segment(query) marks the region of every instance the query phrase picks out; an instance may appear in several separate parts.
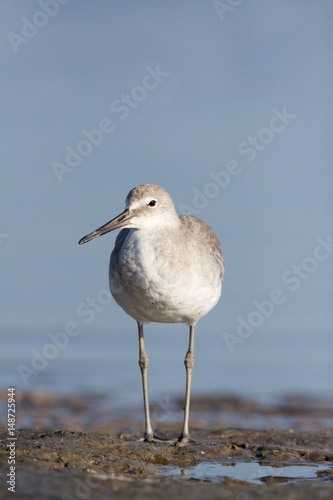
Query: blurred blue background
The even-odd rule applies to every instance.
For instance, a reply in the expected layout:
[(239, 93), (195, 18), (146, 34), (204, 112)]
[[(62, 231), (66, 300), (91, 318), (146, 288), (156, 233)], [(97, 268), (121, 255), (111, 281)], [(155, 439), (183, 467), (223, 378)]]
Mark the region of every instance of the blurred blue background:
[[(332, 231), (332, 2), (303, 0), (219, 2), (194, 0), (161, 2), (125, 0), (121, 2), (74, 0), (1, 2), (1, 105), (2, 129), (0, 201), (1, 205), (0, 247), (1, 267), (1, 378), (3, 389), (10, 385), (28, 391), (37, 390), (70, 393), (85, 391), (109, 392), (121, 405), (141, 401), (136, 324), (108, 296), (108, 260), (116, 236), (115, 232), (79, 248), (77, 241), (122, 211), (128, 190), (142, 183), (158, 183), (171, 194), (179, 213), (193, 213), (213, 227), (220, 239), (227, 270), (221, 300), (211, 313), (199, 322), (195, 342), (194, 393), (231, 392), (265, 398), (283, 392), (307, 392), (329, 396), (332, 392), (332, 249), (329, 242)], [(183, 394), (185, 378), (183, 362), (189, 337), (186, 325), (150, 325), (146, 327), (146, 346), (150, 360), (149, 379), (151, 397)], [(68, 322), (75, 322), (80, 332), (61, 347), (47, 347), (53, 335), (64, 331)], [(266, 301), (277, 288), (282, 298), (265, 317), (254, 303)], [(241, 318), (249, 325), (245, 339), (236, 332)], [(44, 357), (37, 370), (36, 351)]]

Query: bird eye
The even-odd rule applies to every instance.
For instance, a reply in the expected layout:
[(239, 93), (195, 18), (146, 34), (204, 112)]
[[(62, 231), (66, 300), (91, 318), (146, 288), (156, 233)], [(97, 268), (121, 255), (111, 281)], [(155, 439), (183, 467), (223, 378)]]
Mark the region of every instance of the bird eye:
[(152, 199), (148, 204), (148, 206), (152, 207), (156, 206), (157, 202), (156, 200)]

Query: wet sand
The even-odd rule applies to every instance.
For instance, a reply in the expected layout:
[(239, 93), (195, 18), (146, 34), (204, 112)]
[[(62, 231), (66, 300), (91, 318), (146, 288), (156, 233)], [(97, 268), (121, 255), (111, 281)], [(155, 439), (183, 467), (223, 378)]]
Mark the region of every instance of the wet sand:
[[(333, 430), (326, 429), (305, 431), (272, 428), (258, 429), (234, 428), (217, 425), (217, 408), (229, 400), (229, 409), (236, 416), (235, 405), (243, 416), (246, 407), (250, 416), (249, 402), (224, 396), (211, 398), (193, 398), (193, 415), (190, 428), (195, 442), (183, 447), (161, 441), (157, 443), (146, 443), (138, 440), (142, 434), (142, 425), (135, 410), (122, 413), (114, 412), (113, 418), (109, 418), (108, 429), (104, 418), (98, 420), (89, 414), (92, 400), (87, 397), (69, 399), (37, 394), (22, 396), (17, 408), (22, 423), (30, 422), (29, 428), (17, 430), (16, 463), (16, 495), (6, 491), (6, 476), (8, 469), (7, 428), (1, 428), (1, 485), (0, 498), (41, 499), (125, 499), (129, 498), (156, 499), (182, 498), (187, 499), (219, 498), (240, 500), (255, 499), (324, 499), (332, 498), (333, 486)], [(173, 438), (180, 432), (181, 420), (165, 419), (165, 407), (162, 413), (160, 406), (154, 423), (157, 434), (165, 438)], [(240, 473), (241, 479), (232, 479), (229, 474), (210, 473), (214, 466), (235, 472), (237, 467), (246, 464), (257, 464), (261, 474)], [(312, 427), (332, 416), (331, 409), (324, 405), (320, 407), (307, 401), (308, 410), (311, 415), (310, 423)], [(251, 407), (261, 408), (264, 419), (265, 413), (274, 413), (273, 409), (253, 402)], [(284, 414), (297, 413), (295, 405), (284, 405)], [(205, 413), (208, 421), (215, 414), (215, 425), (201, 425)], [(298, 470), (294, 478), (282, 475), (289, 470)], [(177, 402), (168, 403), (174, 408), (177, 416)], [(75, 430), (75, 419), (83, 430)], [(310, 469), (313, 473), (310, 478), (305, 479)], [(52, 415), (57, 415), (57, 422), (51, 419)], [(64, 409), (67, 401), (67, 414)]]

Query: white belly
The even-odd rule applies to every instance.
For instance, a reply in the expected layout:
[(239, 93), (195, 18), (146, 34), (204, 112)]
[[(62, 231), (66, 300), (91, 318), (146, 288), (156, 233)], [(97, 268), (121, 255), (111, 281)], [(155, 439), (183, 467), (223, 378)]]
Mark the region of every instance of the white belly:
[(220, 297), (222, 281), (215, 260), (208, 254), (204, 260), (201, 247), (197, 253), (191, 246), (190, 242), (177, 241), (177, 245), (173, 245), (167, 237), (168, 244), (165, 246), (166, 237), (165, 233), (159, 237), (155, 229), (154, 233), (130, 230), (119, 251), (112, 254), (110, 264), (110, 290), (117, 303), (131, 316), (139, 322), (180, 322), (193, 324), (212, 309)]

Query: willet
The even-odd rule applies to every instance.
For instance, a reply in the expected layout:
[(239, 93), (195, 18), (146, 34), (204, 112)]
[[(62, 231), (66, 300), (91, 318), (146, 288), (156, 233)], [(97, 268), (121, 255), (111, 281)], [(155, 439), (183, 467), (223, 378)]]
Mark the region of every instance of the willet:
[(148, 358), (144, 344), (143, 324), (150, 322), (173, 323), (186, 323), (190, 326), (189, 339), (189, 347), (185, 357), (186, 377), (186, 387), (183, 428), (177, 442), (185, 444), (190, 440), (189, 425), (190, 390), (194, 361), (194, 334), (195, 324), (215, 306), (220, 296), (224, 273), (224, 264), (219, 241), (214, 231), (200, 219), (187, 215), (178, 215), (171, 197), (162, 187), (152, 184), (146, 184), (133, 188), (126, 197), (126, 209), (118, 216), (80, 240), (79, 244), (85, 243), (112, 230), (124, 228), (118, 235), (110, 258), (109, 275), (110, 290), (116, 302), (132, 317), (137, 321), (139, 337), (139, 362), (142, 378), (145, 418), (145, 427), (144, 440), (151, 441), (158, 439), (154, 435), (150, 419), (147, 382)]

